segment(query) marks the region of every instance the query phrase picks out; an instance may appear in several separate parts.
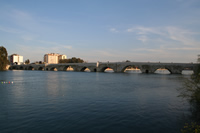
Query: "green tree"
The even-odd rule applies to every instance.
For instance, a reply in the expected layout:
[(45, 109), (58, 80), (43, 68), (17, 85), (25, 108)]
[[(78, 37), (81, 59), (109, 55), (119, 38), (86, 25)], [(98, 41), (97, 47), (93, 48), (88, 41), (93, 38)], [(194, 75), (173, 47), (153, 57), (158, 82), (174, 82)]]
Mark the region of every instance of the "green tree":
[(63, 59), (59, 60), (59, 63), (83, 63), (85, 61), (79, 58), (73, 57), (70, 59)]
[(180, 93), (179, 97), (180, 97), (184, 98), (188, 100), (191, 106), (192, 115), (192, 119), (195, 121), (199, 124), (200, 122), (200, 112), (199, 114), (200, 110), (200, 65), (198, 65), (195, 71), (194, 70), (194, 74), (189, 78), (186, 78), (183, 84), (183, 87), (179, 89)]
[(6, 70), (6, 66), (9, 64), (7, 51), (5, 47), (1, 46), (0, 47), (0, 70), (3, 71), (1, 70)]
[(30, 60), (28, 58), (25, 62), (25, 64), (30, 64)]
[(200, 126), (195, 123), (192, 122), (191, 124), (186, 123), (183, 129), (181, 129), (181, 132), (184, 133), (200, 133)]

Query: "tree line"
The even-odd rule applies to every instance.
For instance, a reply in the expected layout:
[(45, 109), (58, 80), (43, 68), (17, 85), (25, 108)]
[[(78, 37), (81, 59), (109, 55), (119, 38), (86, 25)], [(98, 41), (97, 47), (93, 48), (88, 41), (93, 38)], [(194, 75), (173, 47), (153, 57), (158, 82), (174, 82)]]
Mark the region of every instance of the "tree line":
[(59, 60), (59, 63), (83, 63), (84, 61), (84, 60), (79, 58), (73, 57), (70, 59), (63, 59)]

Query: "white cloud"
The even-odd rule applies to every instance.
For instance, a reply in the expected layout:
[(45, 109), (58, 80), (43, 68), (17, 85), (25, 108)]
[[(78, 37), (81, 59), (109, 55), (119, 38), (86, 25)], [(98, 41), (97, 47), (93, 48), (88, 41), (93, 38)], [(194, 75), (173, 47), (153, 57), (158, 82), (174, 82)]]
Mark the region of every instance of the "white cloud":
[(160, 46), (162, 47), (154, 48), (155, 49), (151, 48), (136, 48), (131, 50), (131, 51), (138, 52), (147, 52), (151, 53), (150, 52), (163, 54), (164, 53), (176, 52), (174, 51), (178, 52), (183, 51), (188, 51), (186, 52), (191, 51), (199, 51), (200, 49), (200, 48), (192, 47), (179, 47), (181, 48), (177, 47), (172, 48), (166, 47)]
[(30, 41), (33, 40), (33, 36), (27, 35), (22, 35), (21, 38), (26, 41)]
[(156, 49), (150, 48), (134, 48), (136, 49), (132, 49), (131, 51), (138, 52), (146, 52), (146, 54), (153, 53), (151, 52), (156, 53), (163, 53), (166, 51), (161, 48), (154, 48)]
[(19, 26), (19, 28), (20, 28), (27, 32), (33, 32), (38, 34), (42, 31), (44, 30), (46, 25), (41, 25), (40, 20), (37, 16), (35, 16), (32, 14), (26, 11), (16, 9), (12, 9), (6, 14), (8, 14), (7, 19), (12, 21), (13, 25)]
[(68, 49), (72, 49), (72, 46), (63, 45), (64, 48)]
[(118, 33), (119, 31), (115, 28), (110, 28), (110, 31), (114, 33)]
[(133, 32), (139, 35), (155, 34), (160, 35), (165, 35), (157, 28), (145, 27), (141, 26), (137, 26), (137, 27), (130, 28), (125, 31), (129, 32)]
[(34, 19), (32, 15), (27, 12), (19, 10), (13, 9), (15, 10), (11, 10), (9, 14), (9, 16), (15, 24), (16, 24), (27, 29), (33, 29), (37, 27), (38, 25), (37, 21)]
[(200, 46), (199, 48), (195, 47), (181, 47), (179, 48), (164, 48), (167, 50), (171, 50), (178, 51), (182, 50), (185, 51), (200, 51)]
[(57, 42), (47, 41), (42, 40), (38, 40), (39, 43), (51, 45), (58, 45), (58, 43)]
[(113, 52), (112, 53), (104, 50), (99, 50), (95, 52), (101, 56), (110, 57), (118, 57), (118, 55), (116, 54), (112, 54)]
[(0, 26), (0, 31), (6, 32), (8, 33), (19, 34), (23, 32), (16, 29), (8, 27), (4, 27)]
[(64, 49), (62, 48), (67, 49), (72, 49), (72, 46), (70, 45), (66, 45), (55, 42), (50, 41), (38, 40), (39, 43), (48, 45), (50, 49), (53, 47), (53, 49)]
[(168, 34), (168, 38), (172, 40), (178, 41), (185, 45), (200, 45), (200, 43), (194, 39), (193, 35), (197, 34), (198, 33), (191, 32), (187, 30), (175, 27), (167, 27), (165, 28)]
[(30, 14), (26, 12), (19, 10), (15, 10), (17, 9), (13, 10), (13, 18), (15, 18), (19, 20), (33, 20)]
[(179, 42), (179, 45), (193, 45), (200, 46), (200, 42), (197, 40), (195, 40), (194, 35), (200, 34), (198, 33), (192, 32), (185, 29), (171, 26), (165, 27), (150, 27), (136, 26), (138, 27), (133, 27), (126, 30), (127, 32), (132, 33), (137, 35), (138, 37), (137, 39), (143, 42), (152, 41), (153, 39), (155, 43), (156, 40), (162, 40), (164, 44), (164, 39), (167, 45), (168, 42), (168, 44), (173, 41), (175, 41)]
[[(163, 62), (195, 62), (195, 54), (191, 54), (191, 51), (190, 52), (189, 54), (180, 54), (180, 49), (176, 48), (177, 49), (165, 48), (158, 48), (154, 49), (150, 48), (140, 48), (136, 49), (132, 49), (132, 57), (136, 58), (133, 60), (135, 61), (139, 61), (139, 62), (143, 61), (158, 62), (158, 61)], [(186, 48), (184, 50), (192, 50)]]
[(148, 39), (148, 37), (144, 35), (140, 36), (139, 35), (138, 40), (139, 40), (143, 42), (144, 44)]

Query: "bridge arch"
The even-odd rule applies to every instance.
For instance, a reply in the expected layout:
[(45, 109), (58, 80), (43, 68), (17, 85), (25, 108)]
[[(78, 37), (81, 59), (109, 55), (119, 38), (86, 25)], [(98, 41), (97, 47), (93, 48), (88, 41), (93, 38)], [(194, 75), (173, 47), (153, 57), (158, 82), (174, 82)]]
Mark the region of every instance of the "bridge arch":
[(10, 65), (9, 70), (13, 70), (14, 69), (12, 65), (11, 67)]
[(10, 67), (12, 70), (16, 70), (16, 68), (17, 67), (14, 66)]
[(139, 66), (132, 65), (128, 65), (124, 67), (121, 72), (132, 73), (142, 73), (142, 72)]
[(72, 66), (68, 65), (69, 66), (65, 66), (63, 69), (63, 71), (74, 71), (74, 68)]
[(104, 67), (99, 71), (102, 72), (114, 72), (114, 69), (110, 67), (106, 67), (108, 66)]
[(28, 69), (29, 70), (34, 70), (34, 67), (33, 66), (29, 66)]
[(43, 67), (39, 67), (38, 70), (42, 70), (43, 72), (44, 68)]
[(49, 71), (57, 71), (59, 70), (55, 67), (53, 67), (49, 69), (51, 70)]
[(21, 66), (20, 65), (19, 70), (24, 70), (23, 66)]
[(171, 69), (170, 69), (166, 67), (157, 67), (154, 71), (154, 73), (159, 74), (172, 74), (172, 73)]
[(91, 72), (91, 70), (87, 67), (83, 67), (83, 69), (82, 67), (80, 71), (83, 72)]

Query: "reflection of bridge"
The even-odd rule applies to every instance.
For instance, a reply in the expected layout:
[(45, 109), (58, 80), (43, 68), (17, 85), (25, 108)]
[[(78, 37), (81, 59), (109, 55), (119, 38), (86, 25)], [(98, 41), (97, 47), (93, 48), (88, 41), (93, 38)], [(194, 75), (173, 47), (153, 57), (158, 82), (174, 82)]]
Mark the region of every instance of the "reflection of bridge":
[(83, 71), (87, 68), (92, 72), (103, 72), (108, 68), (114, 69), (112, 70), (115, 72), (124, 72), (127, 67), (132, 67), (140, 69), (142, 73), (154, 73), (157, 69), (164, 68), (168, 70), (172, 74), (181, 74), (183, 70), (191, 70), (196, 71), (197, 69), (197, 65), (199, 64), (187, 63), (162, 63), (144, 62), (108, 62), (100, 63), (72, 63), (54, 64), (38, 64), (20, 65), (16, 65), (10, 66), (9, 70), (39, 70), (52, 71), (56, 70), (61, 71), (66, 71), (69, 67), (73, 68), (74, 71)]

